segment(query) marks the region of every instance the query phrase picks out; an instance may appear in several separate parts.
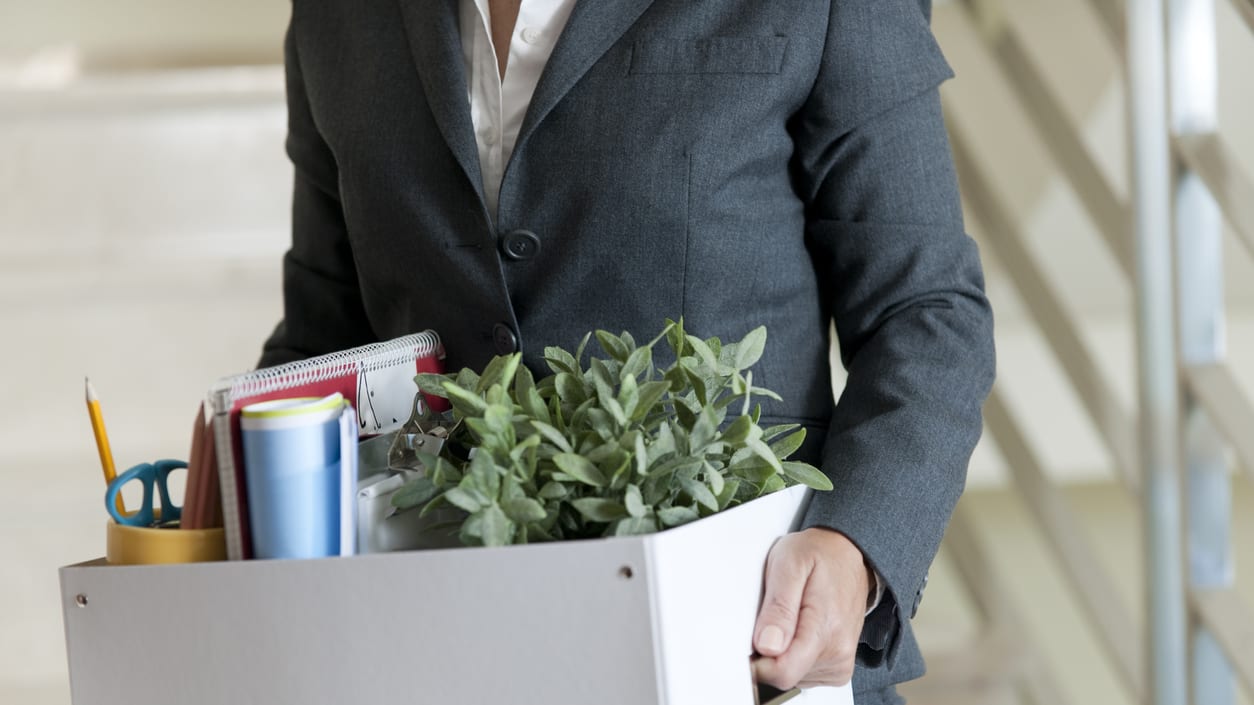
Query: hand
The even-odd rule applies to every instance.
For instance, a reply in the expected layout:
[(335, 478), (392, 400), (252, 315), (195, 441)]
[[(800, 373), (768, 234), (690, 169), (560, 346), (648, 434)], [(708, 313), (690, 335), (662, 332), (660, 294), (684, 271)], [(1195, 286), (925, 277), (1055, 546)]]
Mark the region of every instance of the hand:
[(783, 537), (771, 549), (766, 563), (764, 601), (755, 626), (754, 646), (760, 657), (754, 661), (755, 680), (786, 690), (794, 687), (837, 686), (849, 683), (853, 675), (856, 653), (873, 578), (860, 550), (844, 534), (821, 528), (813, 528)]

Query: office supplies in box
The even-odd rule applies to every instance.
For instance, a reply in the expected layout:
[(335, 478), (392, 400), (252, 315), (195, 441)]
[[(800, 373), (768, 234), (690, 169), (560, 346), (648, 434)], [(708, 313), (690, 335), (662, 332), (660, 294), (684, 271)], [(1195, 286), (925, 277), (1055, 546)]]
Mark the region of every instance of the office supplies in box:
[(443, 354), (437, 334), (427, 331), (388, 341), (221, 379), (209, 392), (209, 401), (214, 417), (214, 432), (228, 557), (234, 560), (252, 557), (252, 551), (240, 427), (240, 412), (243, 406), (278, 399), (296, 397), (322, 397), (340, 393), (358, 412), (358, 431), (363, 435), (375, 434), (398, 428), (410, 416), (416, 389), (412, 380), (418, 372), (440, 372)]

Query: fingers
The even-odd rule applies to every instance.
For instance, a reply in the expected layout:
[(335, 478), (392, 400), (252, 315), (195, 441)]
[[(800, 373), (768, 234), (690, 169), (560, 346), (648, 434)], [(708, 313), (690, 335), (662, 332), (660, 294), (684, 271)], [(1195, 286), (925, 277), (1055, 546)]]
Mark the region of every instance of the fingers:
[(774, 546), (767, 561), (765, 596), (755, 629), (754, 646), (761, 656), (754, 664), (754, 675), (757, 680), (785, 690), (796, 686), (845, 685), (852, 679), (866, 601), (868, 573), (862, 554), (846, 537), (835, 532), (815, 529), (787, 536)]
[(796, 632), (803, 594), (812, 568), (812, 563), (804, 560), (792, 547), (794, 542), (791, 536), (782, 539), (773, 547), (768, 557), (765, 579), (765, 593), (754, 631), (754, 646), (757, 652), (765, 657), (775, 657), (788, 651)]
[(814, 668), (824, 650), (827, 640), (826, 622), (819, 610), (809, 606), (805, 606), (800, 609), (794, 637), (786, 652), (778, 656), (764, 656), (754, 662), (754, 673), (757, 681), (766, 683), (781, 689), (787, 690), (815, 677)]

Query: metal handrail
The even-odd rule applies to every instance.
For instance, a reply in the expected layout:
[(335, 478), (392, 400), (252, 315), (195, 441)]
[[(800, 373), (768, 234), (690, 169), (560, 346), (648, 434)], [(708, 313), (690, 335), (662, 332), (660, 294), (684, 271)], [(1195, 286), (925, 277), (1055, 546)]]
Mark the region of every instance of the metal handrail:
[(1206, 410), (1216, 426), (1232, 446), (1241, 464), (1254, 482), (1254, 434), (1250, 433), (1254, 426), (1254, 406), (1248, 396), (1243, 393), (1229, 366), (1225, 364), (1187, 366), (1184, 370), (1185, 379), (1189, 389)]
[[(995, 388), (986, 407), (987, 427), (1007, 459), (1010, 470), (1104, 644), (1139, 701), (1184, 702), (1184, 621), (1181, 601), (1231, 663), (1232, 670), (1254, 693), (1254, 618), (1232, 591), (1207, 580), (1188, 586), (1178, 579), (1179, 518), (1174, 509), (1175, 444), (1156, 444), (1153, 498), (1145, 497), (1155, 544), (1164, 543), (1165, 555), (1155, 548), (1148, 554), (1153, 567), (1149, 580), (1153, 606), (1154, 668), (1151, 672), (1127, 644), (1137, 644), (1130, 615), (1108, 605), (1113, 590), (1076, 525), (1074, 513), (1032, 454), (1021, 428)], [(1130, 442), (1129, 421), (1098, 374), (1072, 319), (1043, 269), (1035, 263), (1012, 216), (981, 172), (958, 130), (953, 130), (954, 152), (966, 200), (985, 229), (986, 239), (1002, 262), (1115, 458), (1126, 485), (1137, 492), (1139, 446)], [(1057, 98), (1053, 95), (994, 0), (968, 0), (960, 5), (978, 26), (1014, 94), (1126, 275), (1131, 273), (1134, 251), (1127, 237), (1132, 213), (1101, 171)], [(1170, 150), (1178, 163), (1199, 177), (1247, 248), (1254, 254), (1254, 185), (1234, 166), (1214, 133), (1178, 134), (1161, 124), (1161, 76), (1144, 72), (1145, 62), (1161, 60), (1162, 37), (1148, 7), (1135, 7), (1139, 45), (1135, 76), (1142, 101), (1134, 116), (1152, 107), (1159, 111), (1153, 125), (1134, 123), (1151, 157)], [(1145, 440), (1165, 440), (1182, 421), (1174, 414), (1161, 412), (1176, 408), (1161, 392), (1165, 377), (1179, 379), (1236, 449), (1242, 465), (1254, 477), (1254, 438), (1247, 433), (1254, 420), (1254, 406), (1235, 383), (1229, 367), (1188, 358), (1179, 368), (1158, 354), (1174, 335), (1158, 313), (1152, 320), (1142, 315), (1142, 326), (1154, 323), (1142, 341), (1142, 365), (1153, 363), (1157, 373), (1153, 380), (1142, 374), (1143, 400), (1155, 399), (1154, 427), (1144, 426)], [(1143, 281), (1163, 281), (1165, 165), (1156, 160), (1147, 172), (1153, 195), (1141, 189), (1139, 204), (1151, 197), (1159, 210), (1140, 215), (1155, 250), (1150, 259), (1138, 260), (1138, 278)], [(1122, 3), (1118, 0), (1090, 0), (1112, 42), (1123, 51), (1128, 48)], [(1141, 313), (1169, 310), (1163, 289), (1152, 304), (1137, 298)], [(1254, 0), (1232, 0), (1253, 29)], [(1205, 699), (1216, 692), (1204, 683), (1194, 696)], [(1172, 619), (1159, 618), (1166, 609)]]
[(1254, 694), (1254, 615), (1244, 603), (1240, 596), (1231, 588), (1226, 589), (1192, 590), (1189, 597), (1191, 611), (1214, 636), (1225, 652), (1235, 672), (1250, 692)]
[(1213, 133), (1181, 136), (1173, 140), (1176, 153), (1185, 164), (1200, 176), (1241, 241), (1250, 253), (1254, 255), (1254, 184), (1231, 159), (1217, 135)]

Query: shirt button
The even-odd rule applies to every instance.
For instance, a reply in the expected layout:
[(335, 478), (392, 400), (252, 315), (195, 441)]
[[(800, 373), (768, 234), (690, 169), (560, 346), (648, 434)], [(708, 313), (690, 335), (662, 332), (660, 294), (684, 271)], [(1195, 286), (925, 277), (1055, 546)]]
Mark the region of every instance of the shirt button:
[(540, 251), (540, 241), (535, 233), (525, 230), (514, 230), (503, 236), (500, 241), (500, 245), (502, 252), (507, 258), (517, 261), (532, 259)]
[(516, 352), (518, 347), (517, 337), (511, 328), (506, 323), (497, 323), (493, 328), (492, 332), (495, 348), (498, 354), (503, 355), (507, 355)]
[(543, 32), (535, 28), (530, 27), (522, 29), (521, 38), (528, 44), (537, 44), (543, 37)]

